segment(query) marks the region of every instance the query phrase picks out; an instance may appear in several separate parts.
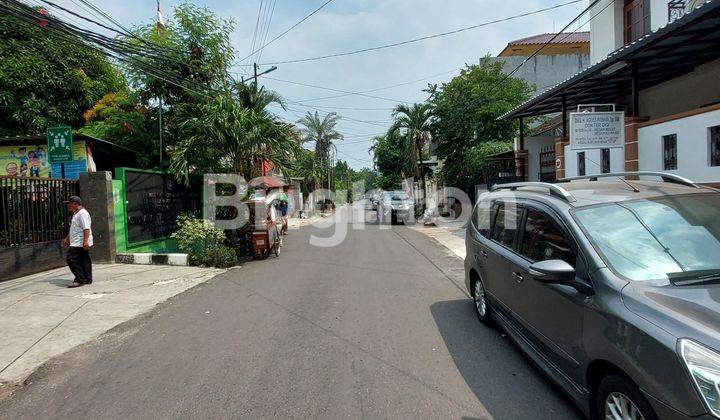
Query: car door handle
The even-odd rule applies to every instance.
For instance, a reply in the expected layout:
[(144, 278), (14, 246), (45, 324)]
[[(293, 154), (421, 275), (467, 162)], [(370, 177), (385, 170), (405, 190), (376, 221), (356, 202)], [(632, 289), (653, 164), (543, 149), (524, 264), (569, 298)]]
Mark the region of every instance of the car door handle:
[(480, 253), (484, 258), (488, 258), (488, 253), (486, 251), (482, 250), (481, 249)]
[(517, 282), (521, 282), (523, 281), (523, 277), (521, 273), (519, 272), (513, 272), (512, 274), (515, 279)]

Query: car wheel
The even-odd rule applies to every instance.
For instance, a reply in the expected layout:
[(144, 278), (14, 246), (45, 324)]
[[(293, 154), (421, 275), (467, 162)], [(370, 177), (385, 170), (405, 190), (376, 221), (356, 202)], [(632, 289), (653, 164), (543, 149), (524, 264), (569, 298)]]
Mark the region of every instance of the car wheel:
[(475, 279), (473, 283), (473, 291), (472, 295), (476, 310), (476, 314), (481, 322), (487, 325), (491, 325), (492, 323), (490, 312), (490, 307), (486, 292), (483, 284), (480, 279)]
[(597, 418), (609, 420), (658, 420), (652, 408), (637, 387), (627, 379), (618, 375), (608, 375), (600, 382), (596, 396)]

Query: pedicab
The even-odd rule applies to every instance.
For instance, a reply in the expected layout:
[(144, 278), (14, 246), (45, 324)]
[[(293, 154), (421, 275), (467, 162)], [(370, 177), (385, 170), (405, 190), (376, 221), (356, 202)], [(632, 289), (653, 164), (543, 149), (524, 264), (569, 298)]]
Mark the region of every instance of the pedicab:
[(250, 218), (249, 222), (251, 229), (250, 236), (252, 247), (253, 257), (258, 259), (265, 258), (272, 254), (279, 258), (282, 242), (282, 237), (273, 205), (274, 198), (266, 197), (260, 199), (253, 199), (245, 201), (250, 213)]

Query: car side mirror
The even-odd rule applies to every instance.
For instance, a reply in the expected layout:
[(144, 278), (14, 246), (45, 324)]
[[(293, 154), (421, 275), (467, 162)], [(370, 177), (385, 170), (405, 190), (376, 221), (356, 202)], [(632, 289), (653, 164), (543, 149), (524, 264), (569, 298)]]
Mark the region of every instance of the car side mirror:
[(534, 263), (529, 267), (529, 272), (535, 280), (545, 283), (560, 284), (565, 284), (569, 285), (575, 280), (575, 269), (568, 263), (562, 260), (557, 259), (555, 260), (547, 260)]
[(555, 259), (537, 262), (532, 264), (529, 268), (529, 272), (533, 278), (537, 281), (550, 284), (560, 284), (572, 287), (584, 294), (589, 296), (595, 294), (592, 286), (583, 281), (576, 280), (576, 271), (570, 264), (562, 260)]

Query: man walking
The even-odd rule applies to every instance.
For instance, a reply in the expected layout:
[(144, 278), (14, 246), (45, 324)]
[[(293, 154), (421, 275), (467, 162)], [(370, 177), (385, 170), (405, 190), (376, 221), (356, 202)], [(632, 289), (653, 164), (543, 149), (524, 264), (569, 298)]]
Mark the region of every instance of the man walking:
[(92, 283), (92, 268), (89, 250), (93, 245), (93, 239), (91, 227), (91, 218), (89, 212), (83, 207), (81, 198), (76, 196), (70, 196), (66, 202), (68, 210), (73, 214), (68, 236), (65, 237), (62, 242), (63, 246), (69, 246), (67, 257), (68, 266), (75, 277), (73, 282), (68, 285), (69, 289)]

